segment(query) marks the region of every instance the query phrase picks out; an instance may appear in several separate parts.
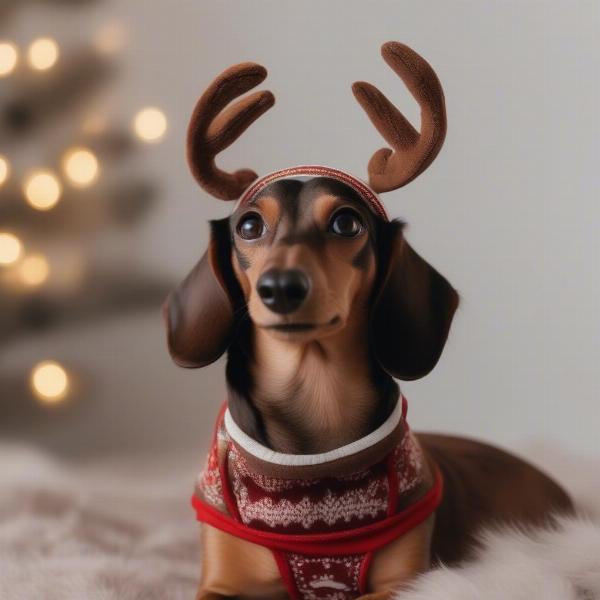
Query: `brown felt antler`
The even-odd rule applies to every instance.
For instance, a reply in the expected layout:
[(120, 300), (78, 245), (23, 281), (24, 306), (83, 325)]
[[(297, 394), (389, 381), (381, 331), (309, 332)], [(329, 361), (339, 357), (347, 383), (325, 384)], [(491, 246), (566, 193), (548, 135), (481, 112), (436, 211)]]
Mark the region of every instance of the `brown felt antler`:
[(225, 200), (234, 200), (240, 197), (245, 188), (259, 176), (251, 169), (241, 169), (232, 173), (225, 172), (215, 165), (215, 156), (234, 142), (252, 123), (273, 106), (275, 99), (270, 91), (255, 92), (231, 105), (227, 106), (233, 99), (247, 92), (261, 83), (267, 76), (266, 68), (254, 63), (243, 63), (230, 67), (215, 79), (198, 101), (194, 110), (188, 130), (187, 145), (187, 156), (192, 173), (202, 188), (215, 197)]
[(446, 118), (443, 89), (435, 73), (431, 67), (422, 57), (405, 45), (397, 42), (388, 42), (382, 46), (382, 56), (391, 68), (399, 75), (421, 107), (421, 132), (417, 131), (403, 115), (377, 88), (366, 82), (355, 82), (352, 87), (355, 96), (377, 129), (393, 149), (383, 148), (374, 153), (368, 165), (369, 181), (372, 188), (378, 193), (390, 191), (403, 186), (415, 178), (429, 166), (440, 150), (444, 140), (446, 131)]

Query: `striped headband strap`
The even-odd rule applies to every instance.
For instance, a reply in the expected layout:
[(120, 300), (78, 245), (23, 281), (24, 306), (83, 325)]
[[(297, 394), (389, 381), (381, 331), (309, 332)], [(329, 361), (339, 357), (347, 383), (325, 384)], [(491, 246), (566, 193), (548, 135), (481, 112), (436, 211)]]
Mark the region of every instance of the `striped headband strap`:
[(365, 201), (371, 210), (380, 217), (389, 222), (389, 219), (386, 210), (375, 192), (365, 183), (359, 179), (343, 171), (330, 167), (318, 165), (301, 165), (294, 167), (288, 168), (273, 172), (260, 178), (248, 187), (239, 200), (239, 205), (242, 206), (250, 201), (267, 186), (277, 180), (296, 177), (307, 176), (318, 176), (331, 178), (346, 184), (359, 194)]

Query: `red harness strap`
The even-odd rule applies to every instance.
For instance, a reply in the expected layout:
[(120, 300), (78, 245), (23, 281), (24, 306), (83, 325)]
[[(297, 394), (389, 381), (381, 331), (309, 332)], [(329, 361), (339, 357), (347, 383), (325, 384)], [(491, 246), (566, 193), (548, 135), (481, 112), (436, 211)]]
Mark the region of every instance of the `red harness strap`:
[(336, 532), (319, 534), (284, 534), (251, 528), (212, 507), (194, 495), (192, 501), (198, 520), (242, 539), (274, 550), (304, 554), (308, 556), (362, 554), (374, 551), (398, 538), (428, 518), (439, 507), (443, 494), (443, 481), (438, 468), (436, 472), (434, 485), (423, 497), (403, 511), (365, 526)]

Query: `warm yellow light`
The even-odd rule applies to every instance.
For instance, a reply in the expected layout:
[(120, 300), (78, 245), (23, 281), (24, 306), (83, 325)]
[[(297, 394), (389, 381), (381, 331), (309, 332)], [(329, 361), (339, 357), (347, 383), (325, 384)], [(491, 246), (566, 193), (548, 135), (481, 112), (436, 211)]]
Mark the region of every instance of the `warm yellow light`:
[(50, 273), (50, 269), (48, 261), (44, 255), (40, 254), (32, 254), (25, 257), (18, 267), (20, 278), (27, 285), (33, 287), (41, 285), (47, 280)]
[(33, 207), (39, 210), (48, 210), (54, 207), (60, 199), (62, 192), (62, 187), (59, 180), (53, 172), (48, 170), (43, 170), (35, 172), (25, 180), (24, 190), (25, 196), (29, 204)]
[(35, 394), (42, 402), (53, 403), (59, 402), (64, 399), (68, 391), (69, 383), (69, 379), (66, 371), (61, 365), (53, 361), (45, 361), (36, 365), (32, 371), (31, 376), (31, 383), (32, 389)]
[(7, 42), (0, 42), (0, 77), (4, 77), (10, 75), (14, 70), (18, 61), (18, 52), (16, 47), (14, 44)]
[(21, 256), (23, 248), (21, 241), (14, 235), (8, 232), (0, 232), (0, 265), (9, 265), (15, 263)]
[(59, 48), (57, 42), (50, 38), (39, 38), (30, 45), (28, 51), (28, 61), (31, 67), (37, 70), (47, 70), (54, 66), (58, 59), (59, 55)]
[(3, 185), (10, 175), (10, 165), (8, 161), (4, 156), (0, 155), (0, 186)]
[(166, 132), (167, 126), (167, 121), (165, 115), (159, 108), (149, 107), (139, 111), (136, 115), (134, 121), (134, 129), (137, 135), (144, 141), (153, 142), (160, 140)]
[(80, 187), (85, 187), (90, 185), (97, 179), (99, 171), (99, 166), (97, 158), (90, 150), (83, 148), (77, 148), (69, 151), (65, 154), (63, 161), (63, 168), (66, 175), (73, 185)]

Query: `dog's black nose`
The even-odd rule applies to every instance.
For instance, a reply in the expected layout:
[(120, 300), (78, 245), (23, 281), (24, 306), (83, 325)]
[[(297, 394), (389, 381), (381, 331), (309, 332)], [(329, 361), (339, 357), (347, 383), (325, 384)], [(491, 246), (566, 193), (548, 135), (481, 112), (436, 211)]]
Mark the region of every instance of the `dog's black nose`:
[(286, 314), (295, 311), (302, 303), (308, 294), (309, 288), (309, 281), (306, 275), (298, 270), (286, 270), (270, 269), (260, 276), (257, 283), (257, 291), (263, 302), (268, 308), (274, 312), (281, 314)]

